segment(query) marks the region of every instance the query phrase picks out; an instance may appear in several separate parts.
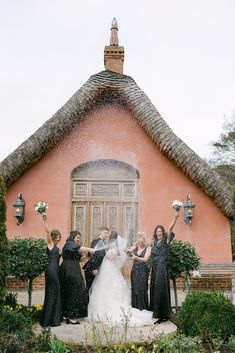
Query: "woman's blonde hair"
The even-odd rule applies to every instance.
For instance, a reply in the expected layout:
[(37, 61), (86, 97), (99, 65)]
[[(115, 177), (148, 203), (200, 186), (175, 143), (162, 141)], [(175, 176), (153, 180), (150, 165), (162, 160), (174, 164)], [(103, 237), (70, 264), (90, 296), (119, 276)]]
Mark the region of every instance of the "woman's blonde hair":
[(138, 232), (137, 233), (137, 244), (141, 239), (143, 241), (145, 245), (147, 245), (147, 241), (145, 232), (140, 231)]

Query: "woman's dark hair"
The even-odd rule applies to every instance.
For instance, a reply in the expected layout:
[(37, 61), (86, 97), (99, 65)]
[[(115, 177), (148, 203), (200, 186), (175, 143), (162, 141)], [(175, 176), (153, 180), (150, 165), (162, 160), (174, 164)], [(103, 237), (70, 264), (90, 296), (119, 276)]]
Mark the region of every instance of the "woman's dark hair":
[(77, 230), (74, 230), (70, 231), (70, 234), (66, 241), (74, 241), (75, 238), (78, 234), (81, 238), (81, 233)]
[(54, 229), (50, 232), (51, 238), (52, 240), (58, 237), (59, 235), (61, 238), (61, 234), (59, 230), (55, 229)]
[(110, 243), (112, 241), (113, 241), (117, 240), (118, 234), (116, 231), (111, 231), (109, 238)]
[(165, 229), (162, 225), (157, 225), (155, 229), (154, 228), (154, 232), (153, 236), (154, 242), (157, 242), (159, 240), (156, 233), (157, 229), (158, 229), (160, 228), (162, 232), (163, 239), (166, 239), (166, 235), (167, 237)]
[(109, 231), (111, 230), (107, 227), (103, 226), (99, 228), (99, 232), (105, 231)]
[[(109, 238), (109, 244), (113, 244), (115, 243), (118, 249), (118, 243), (117, 239), (118, 237), (118, 233), (115, 231), (111, 231)], [(119, 248), (118, 250), (118, 255), (120, 255)]]

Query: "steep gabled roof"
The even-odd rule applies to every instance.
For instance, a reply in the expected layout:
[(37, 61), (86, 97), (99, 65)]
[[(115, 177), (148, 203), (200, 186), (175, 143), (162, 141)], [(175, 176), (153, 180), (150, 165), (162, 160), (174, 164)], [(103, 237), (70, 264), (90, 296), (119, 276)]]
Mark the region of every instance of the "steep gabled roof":
[(214, 200), (219, 209), (228, 217), (232, 217), (232, 197), (231, 186), (225, 181), (204, 161), (181, 140), (175, 135), (148, 98), (131, 77), (119, 74), (109, 71), (103, 71), (92, 76), (67, 102), (64, 106), (60, 109), (33, 134), (5, 159), (1, 162), (0, 167), (1, 171), (5, 178), (7, 187), (13, 183), (27, 170), (40, 160), (47, 152), (51, 150), (70, 133), (73, 129), (86, 115), (90, 111), (96, 107), (108, 103), (122, 105), (132, 113), (138, 122), (161, 152), (165, 156), (177, 166), (189, 179)]

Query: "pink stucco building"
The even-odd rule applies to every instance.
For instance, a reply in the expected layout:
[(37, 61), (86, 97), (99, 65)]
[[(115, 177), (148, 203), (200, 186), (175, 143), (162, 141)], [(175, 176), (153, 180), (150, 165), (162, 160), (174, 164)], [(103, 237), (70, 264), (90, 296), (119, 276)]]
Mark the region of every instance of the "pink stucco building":
[[(106, 70), (92, 76), (69, 100), (58, 112), (2, 162), (0, 167), (6, 181), (7, 189), (7, 234), (9, 238), (17, 236), (29, 236), (44, 237), (44, 231), (41, 217), (34, 214), (34, 205), (41, 200), (49, 202), (48, 221), (51, 228), (57, 228), (61, 230), (64, 242), (70, 230), (77, 229), (81, 231), (85, 244), (89, 244), (102, 224), (117, 230), (121, 234), (133, 236), (138, 230), (145, 231), (150, 241), (155, 227), (159, 223), (167, 227), (173, 218), (174, 212), (171, 206), (173, 200), (178, 199), (184, 201), (189, 194), (195, 205), (195, 215), (191, 226), (185, 224), (182, 210), (180, 219), (175, 228), (176, 238), (188, 241), (194, 245), (202, 259), (202, 273), (231, 274), (232, 262), (230, 220), (232, 212), (231, 187), (183, 142), (174, 134), (145, 94), (138, 86), (132, 78), (123, 74), (124, 49), (118, 45), (115, 26), (113, 25), (110, 46), (105, 47), (105, 66)], [(21, 192), (26, 203), (24, 223), (17, 227), (11, 206)]]

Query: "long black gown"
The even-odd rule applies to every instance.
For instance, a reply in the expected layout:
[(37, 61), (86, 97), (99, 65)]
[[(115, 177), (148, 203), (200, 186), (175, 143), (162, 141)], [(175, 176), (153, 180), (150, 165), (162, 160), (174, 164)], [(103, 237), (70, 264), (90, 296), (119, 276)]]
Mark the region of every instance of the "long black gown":
[(61, 294), (62, 298), (62, 308), (63, 316), (67, 318), (78, 318), (87, 316), (87, 308), (88, 302), (87, 293), (84, 280), (81, 272), (80, 263), (79, 263), (82, 255), (79, 251), (80, 247), (81, 246), (72, 241), (67, 241), (63, 249), (62, 253), (63, 261), (60, 267)]
[(47, 267), (45, 271), (45, 295), (42, 313), (40, 321), (41, 326), (45, 327), (52, 326), (59, 326), (62, 319), (61, 296), (60, 284), (59, 277), (59, 262), (61, 254), (59, 249), (55, 245), (51, 250), (47, 248), (48, 259), (48, 263)]
[(93, 270), (98, 270), (106, 253), (104, 249), (105, 247), (105, 243), (103, 239), (99, 237), (98, 237), (92, 241), (90, 247), (93, 248), (100, 247), (101, 250), (95, 252), (97, 253), (93, 254), (89, 254), (89, 259), (83, 267), (85, 275), (86, 281), (86, 286), (88, 295), (89, 295), (89, 291), (95, 278), (95, 277), (92, 273)]
[[(168, 251), (169, 245), (167, 242), (167, 237), (164, 235), (162, 239), (159, 243), (155, 242), (152, 251), (151, 255), (152, 259), (152, 272), (151, 276), (150, 297), (150, 307), (153, 312), (153, 318), (169, 319), (171, 316), (171, 308), (170, 285), (168, 271)], [(171, 232), (170, 237), (170, 242), (174, 237), (174, 233)]]
[[(131, 274), (131, 291), (132, 307), (142, 310), (144, 309), (148, 310), (149, 309), (148, 300), (148, 278), (149, 272), (146, 263), (135, 260), (134, 259)], [(137, 246), (133, 253), (135, 255), (139, 257), (144, 258), (146, 251), (147, 248), (144, 248), (140, 255), (137, 254), (138, 249)]]

